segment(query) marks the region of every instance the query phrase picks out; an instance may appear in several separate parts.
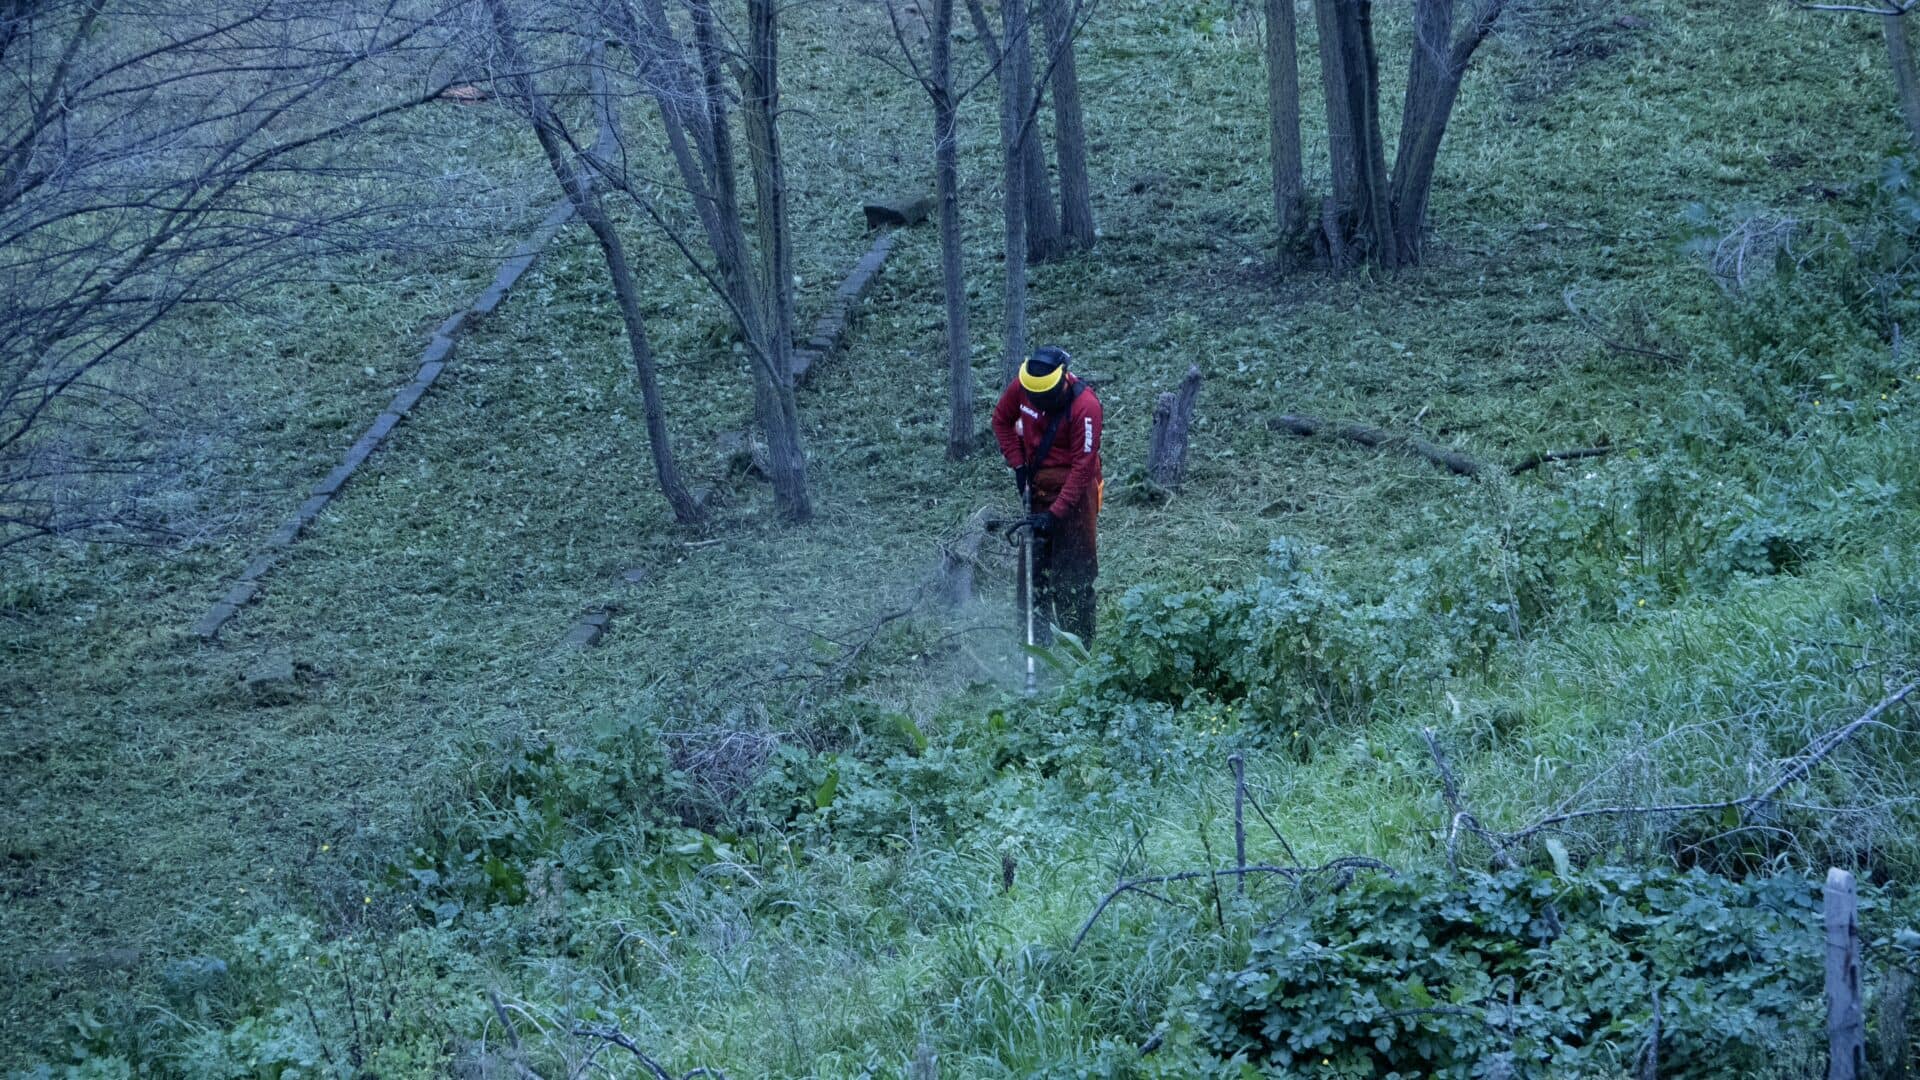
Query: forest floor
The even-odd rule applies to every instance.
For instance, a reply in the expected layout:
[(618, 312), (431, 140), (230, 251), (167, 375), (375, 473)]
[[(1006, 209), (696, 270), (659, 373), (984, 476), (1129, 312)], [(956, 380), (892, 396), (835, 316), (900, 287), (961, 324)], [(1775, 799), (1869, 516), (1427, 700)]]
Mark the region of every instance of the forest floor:
[[(451, 369), (214, 644), (185, 630), (400, 380), (427, 330), (477, 289), (483, 261), (366, 266), (368, 281), (286, 297), (282, 315), (196, 322), (221, 415), (205, 483), (207, 538), (180, 552), (75, 547), (8, 570), (0, 601), (0, 896), (2, 1067), (63, 1055), (79, 1014), (146, 991), (162, 967), (288, 912), (308, 912), (336, 934), (380, 934), (412, 923), (407, 896), (377, 879), (492, 740), (511, 735), (577, 745), (630, 716), (678, 732), (792, 733), (823, 712), (905, 714), (934, 741), (1004, 705), (1017, 662), (1008, 614), (994, 603), (953, 617), (928, 608), (875, 636), (852, 678), (806, 679), (918, 590), (973, 511), (1012, 505), (1006, 473), (988, 445), (962, 464), (946, 461), (937, 246), (930, 228), (903, 235), (850, 340), (801, 393), (818, 519), (798, 528), (776, 521), (766, 487), (732, 472), (719, 437), (743, 426), (751, 402), (720, 313), (665, 244), (634, 223), (675, 439), (691, 475), (721, 492), (714, 522), (698, 533), (675, 526), (651, 484), (644, 431), (594, 248), (569, 229), (495, 316), (465, 340)], [(1130, 586), (1235, 589), (1260, 573), (1278, 536), (1317, 546), (1362, 580), (1403, 559), (1438, 558), (1468, 532), (1509, 524), (1526, 486), (1639, 465), (1629, 454), (1516, 479), (1470, 482), (1405, 456), (1273, 431), (1270, 416), (1302, 412), (1405, 431), (1498, 463), (1536, 451), (1678, 438), (1662, 421), (1756, 378), (1720, 345), (1723, 293), (1685, 244), (1691, 205), (1726, 227), (1754, 206), (1806, 220), (1838, 219), (1899, 143), (1879, 32), (1870, 22), (1736, 3), (1643, 0), (1628, 19), (1558, 2), (1504, 26), (1475, 61), (1441, 159), (1428, 265), (1394, 276), (1273, 275), (1262, 247), (1269, 211), (1259, 30), (1221, 4), (1109, 0), (1090, 28), (1082, 59), (1101, 237), (1096, 250), (1033, 270), (1032, 338), (1071, 348), (1106, 403), (1109, 500), (1101, 525), (1103, 615)], [(1155, 859), (1184, 858), (1190, 822), (1214, 815), (1228, 741), (1156, 778), (1152, 805), (1086, 802), (1083, 819), (996, 808), (992, 836), (955, 839), (944, 873), (990, 880), (1008, 852), (1039, 884), (1005, 901), (970, 897), (958, 930), (869, 929), (909, 955), (854, 963), (832, 915), (759, 943), (772, 973), (734, 972), (757, 1004), (725, 1017), (699, 978), (664, 996), (704, 1018), (676, 1047), (743, 1063), (729, 1074), (856, 1073), (900, 1022), (874, 1018), (980, 958), (952, 940), (1053, 941), (1087, 914), (1132, 812), (1156, 824)], [(1699, 595), (1623, 594), (1626, 616), (1554, 626), (1505, 652), (1464, 707), (1489, 733), (1458, 764), (1489, 818), (1528, 812), (1608, 724), (1742, 707), (1716, 657), (1769, 656), (1780, 628), (1853, 624), (1892, 565), (1867, 546), (1796, 576)], [(871, 6), (841, 2), (796, 8), (788, 32), (802, 307), (821, 302), (864, 247), (859, 200), (920, 186), (929, 126), (919, 92), (840, 42), (878, 31)], [(1367, 725), (1329, 730), (1317, 757), (1284, 754), (1234, 720), (1189, 721), (1236, 742), (1301, 857), (1432, 858), (1436, 796), (1414, 731), (1458, 684), (1412, 692)], [(991, 105), (984, 91), (966, 105), (965, 187), (978, 394), (987, 402), (999, 369)], [(1143, 457), (1152, 402), (1192, 364), (1206, 372), (1186, 489), (1164, 505), (1121, 495)], [(1022, 1072), (1074, 1016), (1070, 1004), (1006, 1047), (965, 1043), (963, 1075)], [(1804, 442), (1852, 430), (1809, 382), (1779, 388)], [(1892, 380), (1847, 390), (1851, 401), (1912, 437), (1918, 390)], [(240, 687), (249, 666), (273, 652), (292, 656), (300, 676), (292, 699), (262, 704)], [(616, 616), (598, 648), (569, 651), (560, 640), (583, 609), (612, 605)], [(793, 1003), (856, 971), (829, 1020), (796, 1020)], [(511, 137), (475, 138), (483, 163), (526, 149)], [(536, 977), (498, 956), (482, 961), (510, 986)], [(1892, 553), (1915, 538), (1911, 514), (1883, 542)], [(1685, 494), (1703, 516), (1720, 509), (1706, 486)], [(1406, 27), (1387, 22), (1388, 55), (1404, 55)], [(1745, 457), (1723, 479), (1765, 472)]]

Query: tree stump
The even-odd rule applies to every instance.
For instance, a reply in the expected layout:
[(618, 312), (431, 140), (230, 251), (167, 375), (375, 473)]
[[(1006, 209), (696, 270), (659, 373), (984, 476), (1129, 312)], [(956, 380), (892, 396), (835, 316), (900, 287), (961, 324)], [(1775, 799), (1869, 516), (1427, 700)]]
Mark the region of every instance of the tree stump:
[(940, 592), (946, 603), (953, 608), (964, 607), (973, 600), (975, 591), (975, 572), (979, 562), (979, 550), (988, 533), (987, 524), (990, 516), (987, 509), (983, 507), (970, 516), (959, 538), (946, 547), (939, 573)]
[(1203, 377), (1200, 368), (1196, 365), (1189, 368), (1178, 391), (1161, 394), (1154, 408), (1147, 465), (1148, 476), (1154, 484), (1169, 490), (1177, 490), (1183, 481), (1186, 468), (1193, 415)]

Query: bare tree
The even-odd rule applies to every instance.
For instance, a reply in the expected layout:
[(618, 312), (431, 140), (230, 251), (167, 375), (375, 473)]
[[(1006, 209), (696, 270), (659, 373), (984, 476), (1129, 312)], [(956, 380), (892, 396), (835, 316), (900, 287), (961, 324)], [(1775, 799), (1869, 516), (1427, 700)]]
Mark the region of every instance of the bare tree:
[(5, 0), (0, 7), (0, 281), (0, 549), (44, 535), (120, 541), (161, 523), (136, 498), (160, 465), (153, 442), (165, 426), (149, 388), (171, 374), (162, 327), (183, 310), (246, 302), (289, 280), (311, 278), (327, 256), (400, 244), (414, 193), (396, 173), (392, 185), (359, 183), (405, 159), (386, 138), (385, 120), (437, 98), (461, 79), (434, 70), (448, 12), (435, 6), (316, 0), (211, 0), (193, 5), (133, 4), (107, 6), (95, 0)]
[[(805, 456), (794, 393), (793, 354), (794, 305), (786, 189), (779, 131), (778, 9), (774, 0), (747, 0), (745, 44), (722, 24), (711, 0), (687, 0), (692, 44), (679, 37), (659, 0), (640, 0), (637, 12), (626, 0), (598, 0), (598, 18), (634, 57), (633, 80), (657, 103), (681, 184), (704, 231), (710, 267), (652, 194), (661, 186), (638, 174), (622, 145), (617, 159), (588, 154), (587, 161), (612, 189), (623, 193), (663, 230), (728, 309), (746, 343), (757, 417), (765, 435), (776, 504), (789, 521), (811, 518)], [(729, 74), (739, 87), (748, 169), (755, 191), (755, 243), (746, 236)]]
[(952, 52), (954, 0), (932, 0), (932, 15), (919, 6), (929, 45), (924, 65), (911, 43), (896, 0), (885, 0), (887, 14), (903, 63), (893, 65), (916, 82), (930, 97), (933, 119), (933, 142), (945, 318), (945, 336), (950, 404), (947, 456), (960, 461), (970, 454), (974, 438), (974, 390), (959, 204), (958, 111), (961, 101), (979, 84), (956, 90)]
[[(623, 243), (591, 182), (591, 173), (583, 173), (570, 158), (568, 147), (577, 144), (537, 83), (535, 70), (569, 70), (565, 64), (533, 66), (521, 47), (515, 22), (503, 0), (484, 0), (504, 70), (497, 78), (510, 86), (532, 128), (553, 175), (600, 247), (626, 333), (636, 380), (641, 391), (650, 450), (659, 487), (680, 523), (696, 523), (703, 510), (684, 485), (674, 458), (645, 319)], [(610, 141), (613, 119), (605, 88), (605, 75), (596, 46), (590, 61), (602, 126)]]
[[(1423, 255), (1429, 201), (1440, 145), (1471, 58), (1501, 16), (1506, 0), (1472, 0), (1464, 17), (1457, 13), (1455, 0), (1412, 0), (1414, 37), (1396, 153), (1389, 162), (1382, 137), (1379, 60), (1375, 45), (1372, 0), (1314, 0), (1327, 123), (1332, 194), (1322, 207), (1322, 238), (1331, 262), (1338, 267), (1363, 260), (1388, 269), (1418, 263)], [(1291, 5), (1284, 0), (1268, 0), (1268, 53), (1275, 210), (1283, 239), (1305, 220), (1298, 156), (1298, 80)]]
[[(1005, 0), (1002, 5), (1002, 21), (1007, 45), (1000, 78), (1000, 117), (1003, 169), (1003, 217), (1005, 282), (1003, 295), (1004, 343), (1001, 383), (1010, 380), (1026, 356), (1027, 266), (1029, 251), (1028, 223), (1029, 183), (1033, 178), (1023, 157), (1027, 131), (1025, 123), (1030, 97), (1030, 79), (1021, 76), (1028, 66), (1025, 60), (1029, 14), (1024, 0)], [(978, 0), (969, 0), (969, 5), (977, 10)]]

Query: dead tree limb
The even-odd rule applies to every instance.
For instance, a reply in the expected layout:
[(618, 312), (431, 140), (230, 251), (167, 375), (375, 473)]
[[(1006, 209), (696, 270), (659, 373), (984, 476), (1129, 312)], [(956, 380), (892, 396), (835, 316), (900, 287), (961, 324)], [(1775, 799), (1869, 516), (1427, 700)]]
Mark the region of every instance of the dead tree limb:
[(1551, 814), (1520, 830), (1502, 836), (1502, 842), (1510, 847), (1546, 830), (1577, 821), (1600, 817), (1639, 816), (1660, 816), (1751, 808), (1765, 803), (1784, 788), (1802, 779), (1816, 766), (1863, 728), (1878, 721), (1880, 717), (1920, 690), (1920, 680), (1914, 680), (1888, 695), (1856, 719), (1815, 739), (1764, 788), (1737, 798), (1713, 801), (1642, 806), (1616, 806), (1596, 807)]
[(939, 576), (939, 589), (946, 602), (952, 607), (962, 607), (974, 598), (975, 574), (979, 561), (979, 551), (989, 531), (989, 509), (984, 506), (969, 517), (959, 537), (944, 548)]
[(1150, 891), (1148, 886), (1198, 880), (1217, 884), (1219, 878), (1249, 875), (1278, 875), (1296, 881), (1330, 872), (1365, 870), (1375, 870), (1394, 875), (1394, 869), (1386, 863), (1365, 856), (1347, 856), (1316, 867), (1257, 865), (1209, 870), (1198, 870), (1138, 877), (1120, 881), (1099, 903), (1075, 936), (1069, 951), (1077, 950), (1099, 918), (1115, 900), (1128, 893), (1137, 893), (1168, 903), (1166, 898)]
[[(676, 1080), (676, 1077), (628, 1036), (615, 1027), (579, 1025), (571, 1032), (576, 1036), (602, 1040), (627, 1051), (634, 1056), (655, 1080)], [(717, 1080), (726, 1080), (725, 1074), (711, 1067), (697, 1067), (677, 1080), (691, 1080), (696, 1077), (713, 1077)]]
[(1510, 474), (1517, 475), (1530, 471), (1548, 463), (1594, 458), (1604, 456), (1614, 451), (1616, 447), (1609, 445), (1547, 452), (1535, 452), (1514, 465), (1509, 470)]
[(1303, 437), (1324, 433), (1372, 448), (1398, 449), (1418, 456), (1454, 474), (1469, 477), (1476, 476), (1485, 468), (1482, 464), (1459, 452), (1443, 449), (1415, 436), (1397, 434), (1359, 424), (1333, 425), (1317, 417), (1298, 415), (1282, 415), (1269, 422), (1272, 427)]
[(1502, 868), (1511, 868), (1517, 865), (1500, 840), (1482, 825), (1466, 807), (1456, 779), (1434, 730), (1427, 726), (1421, 730), (1421, 735), (1434, 761), (1442, 783), (1442, 796), (1448, 807), (1449, 823), (1447, 834), (1447, 857), (1450, 868), (1458, 872), (1457, 852), (1459, 833), (1464, 830), (1479, 836), (1493, 848), (1496, 861)]

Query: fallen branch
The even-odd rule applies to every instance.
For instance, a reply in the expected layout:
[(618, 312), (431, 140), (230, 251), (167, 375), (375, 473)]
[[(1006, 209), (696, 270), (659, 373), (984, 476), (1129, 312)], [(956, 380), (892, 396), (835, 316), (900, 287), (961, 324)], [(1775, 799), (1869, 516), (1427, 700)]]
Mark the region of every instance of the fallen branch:
[(1122, 880), (1102, 899), (1075, 936), (1069, 951), (1077, 950), (1098, 919), (1113, 902), (1126, 893), (1135, 892), (1163, 902), (1170, 902), (1164, 897), (1150, 891), (1147, 886), (1197, 880), (1205, 880), (1216, 885), (1220, 877), (1242, 877), (1246, 875), (1278, 875), (1294, 881), (1328, 872), (1367, 869), (1378, 870), (1392, 875), (1396, 872), (1386, 863), (1364, 856), (1347, 856), (1316, 867), (1257, 865), (1209, 870), (1196, 870), (1160, 875), (1145, 876)]
[(1616, 447), (1609, 445), (1547, 452), (1538, 452), (1530, 455), (1509, 469), (1510, 474), (1517, 475), (1527, 472), (1547, 463), (1594, 458), (1606, 455), (1614, 451)]
[(1415, 436), (1397, 434), (1359, 424), (1333, 425), (1315, 416), (1282, 415), (1270, 421), (1271, 426), (1304, 437), (1325, 433), (1373, 448), (1400, 449), (1418, 456), (1457, 475), (1476, 476), (1484, 469), (1482, 464), (1463, 454), (1441, 448)]
[[(615, 1027), (579, 1025), (572, 1030), (575, 1036), (599, 1039), (625, 1050), (632, 1054), (656, 1080), (676, 1080), (673, 1074), (646, 1052), (628, 1036)], [(726, 1080), (725, 1075), (718, 1070), (707, 1067), (699, 1067), (688, 1072), (677, 1080), (692, 1080), (696, 1077), (713, 1077), (717, 1080)]]
[(1498, 837), (1485, 828), (1472, 813), (1467, 810), (1456, 780), (1434, 730), (1428, 726), (1420, 731), (1437, 768), (1442, 782), (1442, 794), (1450, 815), (1447, 842), (1447, 855), (1450, 868), (1458, 873), (1457, 852), (1459, 835), (1463, 828), (1485, 840), (1492, 848), (1501, 867), (1510, 869), (1517, 865)]
[[(1475, 477), (1493, 467), (1457, 451), (1445, 449), (1416, 436), (1399, 434), (1359, 424), (1334, 425), (1318, 417), (1288, 414), (1270, 419), (1269, 426), (1304, 438), (1322, 434), (1351, 441), (1370, 448), (1398, 449), (1420, 457), (1456, 475)], [(1517, 475), (1539, 468), (1543, 464), (1600, 457), (1619, 449), (1612, 444), (1563, 450), (1535, 452), (1505, 470), (1510, 474)]]
[(1510, 846), (1524, 841), (1544, 830), (1575, 821), (1597, 817), (1669, 815), (1751, 808), (1766, 802), (1784, 788), (1802, 779), (1817, 765), (1864, 727), (1875, 722), (1884, 714), (1920, 690), (1920, 680), (1916, 680), (1891, 693), (1855, 720), (1810, 742), (1800, 755), (1763, 789), (1737, 798), (1717, 801), (1646, 806), (1607, 806), (1551, 814), (1518, 831), (1503, 835), (1502, 842)]
[(1684, 364), (1686, 358), (1661, 350), (1641, 345), (1637, 345), (1614, 338), (1603, 330), (1598, 320), (1590, 314), (1579, 309), (1574, 299), (1577, 290), (1570, 288), (1563, 292), (1563, 302), (1569, 314), (1605, 346), (1613, 351), (1655, 359), (1673, 365)]

